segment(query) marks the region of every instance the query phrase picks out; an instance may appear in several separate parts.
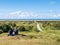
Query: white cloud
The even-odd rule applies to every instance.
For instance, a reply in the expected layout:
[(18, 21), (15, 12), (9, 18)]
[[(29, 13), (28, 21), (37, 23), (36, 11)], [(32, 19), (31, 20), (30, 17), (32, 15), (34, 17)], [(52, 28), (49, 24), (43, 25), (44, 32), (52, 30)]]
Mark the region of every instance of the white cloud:
[[(27, 11), (15, 11), (17, 12), (12, 12), (7, 15), (7, 17), (11, 18), (12, 19), (32, 19), (30, 18), (34, 19), (37, 18), (41, 18), (40, 13), (31, 12)], [(8, 15), (9, 15), (9, 16), (8, 17)]]
[[(3, 15), (0, 15), (0, 19), (51, 19), (54, 18), (52, 19), (59, 18), (60, 18), (60, 14), (53, 14), (46, 12), (48, 13), (42, 13), (38, 11), (38, 12), (26, 11), (16, 11), (7, 13), (4, 14), (3, 12)], [(53, 10), (49, 10), (49, 11), (53, 13)]]
[(17, 11), (15, 12), (11, 12), (10, 15), (18, 15), (22, 12), (21, 11)]

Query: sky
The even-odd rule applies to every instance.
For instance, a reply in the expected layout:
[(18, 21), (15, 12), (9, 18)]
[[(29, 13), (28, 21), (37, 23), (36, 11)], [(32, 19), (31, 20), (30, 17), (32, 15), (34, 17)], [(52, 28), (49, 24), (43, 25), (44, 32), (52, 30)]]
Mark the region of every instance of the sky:
[(0, 19), (60, 19), (60, 0), (0, 0)]

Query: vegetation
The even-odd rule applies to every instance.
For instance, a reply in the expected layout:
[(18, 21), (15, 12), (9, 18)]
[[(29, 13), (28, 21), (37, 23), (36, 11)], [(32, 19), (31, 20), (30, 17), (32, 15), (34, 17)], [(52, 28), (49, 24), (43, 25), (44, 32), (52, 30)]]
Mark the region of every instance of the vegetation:
[[(0, 45), (60, 45), (60, 21), (37, 21), (40, 25), (40, 26), (43, 31), (44, 32), (38, 32), (38, 31), (36, 27), (36, 23), (33, 21), (9, 21), (11, 22), (7, 21), (1, 21), (0, 24)], [(13, 30), (16, 26), (19, 31), (19, 35), (15, 36), (8, 37), (7, 34), (8, 30), (11, 29)]]
[[(14, 27), (17, 27), (19, 31), (37, 31), (36, 27), (36, 23), (33, 21), (10, 21), (12, 22), (5, 21), (1, 21), (0, 24), (0, 29), (4, 32), (8, 32), (9, 29), (14, 29)], [(43, 30), (60, 30), (60, 21), (36, 21), (39, 22), (40, 25)]]

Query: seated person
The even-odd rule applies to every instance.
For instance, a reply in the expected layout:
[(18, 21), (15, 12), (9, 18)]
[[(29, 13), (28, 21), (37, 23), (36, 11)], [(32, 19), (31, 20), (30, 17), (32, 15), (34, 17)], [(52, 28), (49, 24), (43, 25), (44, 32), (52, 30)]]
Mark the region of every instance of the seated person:
[(15, 28), (13, 31), (13, 35), (18, 35), (18, 30)]
[(18, 30), (16, 28), (13, 30), (10, 29), (8, 32), (8, 36), (13, 36), (18, 35)]
[(8, 36), (13, 36), (13, 30), (10, 29), (8, 32)]

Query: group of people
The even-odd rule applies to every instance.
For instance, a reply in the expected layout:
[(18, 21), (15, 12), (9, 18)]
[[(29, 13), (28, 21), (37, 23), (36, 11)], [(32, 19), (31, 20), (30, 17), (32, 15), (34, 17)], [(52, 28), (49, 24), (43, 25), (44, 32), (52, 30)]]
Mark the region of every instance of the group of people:
[(18, 35), (18, 29), (16, 28), (12, 30), (10, 29), (8, 32), (8, 36), (13, 36)]

